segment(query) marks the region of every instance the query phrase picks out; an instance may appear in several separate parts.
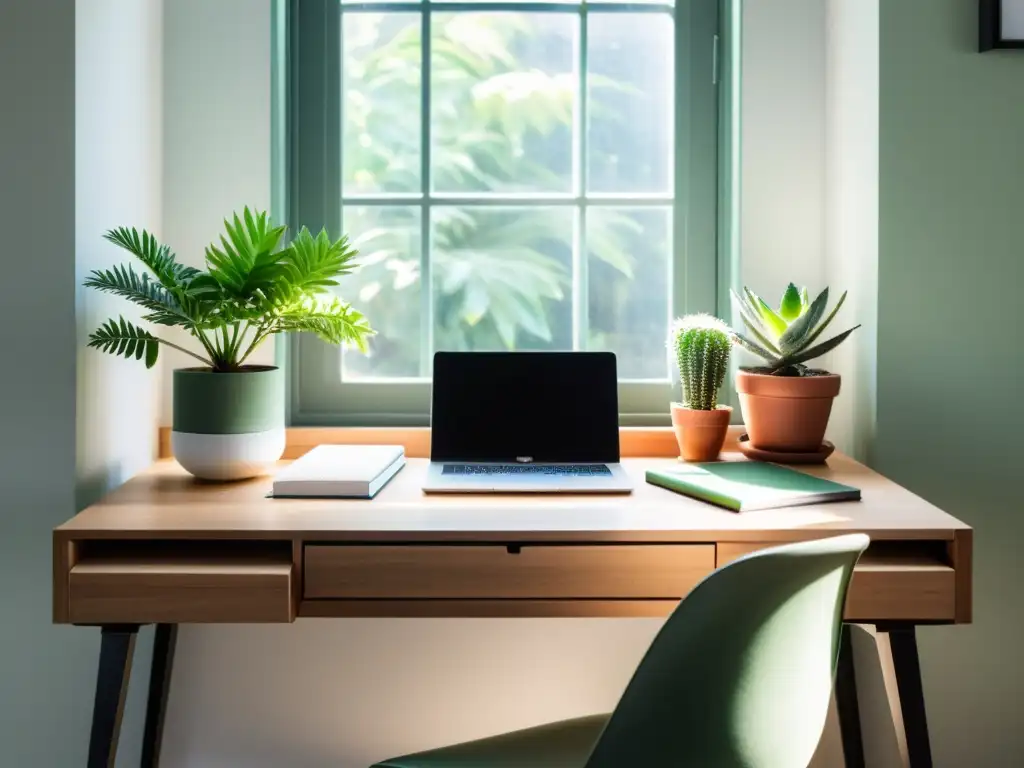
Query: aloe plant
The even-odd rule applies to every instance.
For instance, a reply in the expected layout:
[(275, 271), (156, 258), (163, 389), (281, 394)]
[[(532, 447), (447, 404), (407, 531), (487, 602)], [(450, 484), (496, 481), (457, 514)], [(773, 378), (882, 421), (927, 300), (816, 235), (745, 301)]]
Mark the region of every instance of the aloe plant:
[(750, 337), (734, 331), (735, 340), (744, 348), (765, 360), (768, 365), (752, 370), (782, 376), (805, 376), (821, 372), (809, 369), (805, 364), (835, 348), (860, 326), (855, 326), (823, 342), (815, 343), (837, 314), (847, 295), (846, 291), (825, 318), (830, 289), (826, 288), (811, 302), (806, 288), (799, 289), (791, 282), (783, 295), (778, 310), (773, 309), (760, 296), (744, 286), (742, 298), (733, 290), (732, 295), (739, 309), (742, 321)]
[(728, 365), (732, 343), (728, 326), (720, 320), (707, 314), (696, 314), (683, 317), (674, 324), (671, 336), (671, 343), (676, 356), (683, 389), (683, 405), (694, 410), (714, 410), (717, 406), (718, 392), (724, 380)]

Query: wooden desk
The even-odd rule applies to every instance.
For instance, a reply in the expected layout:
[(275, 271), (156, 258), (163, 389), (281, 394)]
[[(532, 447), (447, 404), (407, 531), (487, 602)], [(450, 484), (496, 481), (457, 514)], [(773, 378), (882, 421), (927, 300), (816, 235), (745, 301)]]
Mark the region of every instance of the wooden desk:
[[(764, 546), (855, 531), (868, 533), (873, 541), (856, 572), (844, 615), (849, 622), (872, 623), (890, 636), (912, 766), (930, 765), (914, 625), (971, 621), (971, 528), (851, 459), (835, 455), (826, 466), (805, 470), (862, 488), (863, 501), (736, 514), (643, 483), (644, 468), (672, 464), (673, 459), (626, 459), (623, 463), (637, 484), (632, 496), (426, 496), (420, 491), (427, 460), (414, 458), (374, 500), (268, 500), (269, 478), (226, 485), (197, 484), (170, 460), (162, 461), (54, 531), (54, 622), (102, 626), (103, 634), (89, 767), (111, 765), (135, 632), (140, 624), (158, 624), (143, 765), (155, 765), (178, 623), (292, 622), (296, 617), (473, 616), (504, 617), (665, 616), (707, 573), (737, 557)], [(843, 653), (838, 694), (848, 766), (857, 765), (859, 730), (850, 654)]]

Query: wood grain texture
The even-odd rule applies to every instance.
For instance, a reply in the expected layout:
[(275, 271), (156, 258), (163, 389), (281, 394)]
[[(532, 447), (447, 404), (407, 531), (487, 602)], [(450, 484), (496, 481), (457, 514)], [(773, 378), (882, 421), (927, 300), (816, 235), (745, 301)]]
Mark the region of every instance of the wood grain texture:
[(292, 563), (262, 559), (211, 560), (207, 561), (147, 559), (143, 561), (126, 558), (86, 560), (71, 567), (69, 583), (69, 619), (72, 623), (87, 624), (144, 623), (289, 622), (294, 620), (296, 603), (292, 591)]
[(956, 623), (970, 623), (973, 619), (972, 585), (973, 581), (973, 529), (962, 529), (954, 532), (954, 538), (951, 550), (952, 561), (956, 571)]
[[(673, 458), (627, 458), (622, 462), (637, 487), (631, 496), (423, 495), (427, 461), (415, 457), (374, 500), (268, 500), (271, 477), (226, 484), (196, 482), (172, 460), (161, 461), (54, 531), (54, 620), (63, 623), (289, 621), (296, 615), (320, 616), (665, 616), (704, 573), (754, 548), (857, 531), (867, 533), (874, 543), (856, 573), (846, 615), (853, 620), (970, 621), (971, 528), (869, 469), (838, 454), (825, 466), (801, 468), (806, 472), (861, 488), (863, 501), (735, 514), (643, 482), (646, 468), (675, 466)], [(429, 453), (429, 434), (421, 430), (336, 430), (339, 442), (402, 442), (412, 454)], [(667, 430), (623, 430), (623, 452), (674, 454), (674, 436)], [(324, 442), (324, 430), (300, 430), (290, 437), (293, 451)], [(676, 558), (680, 545), (699, 545), (700, 559)], [(340, 558), (341, 544), (361, 555), (360, 559)], [(206, 571), (197, 567), (197, 557), (214, 553)], [(522, 547), (519, 555), (508, 554), (505, 545)], [(459, 558), (436, 556), (458, 548)], [(725, 460), (744, 460), (738, 453), (728, 453)], [(920, 557), (937, 550), (942, 557)]]
[[(319, 444), (399, 444), (404, 446), (408, 458), (430, 458), (430, 429), (421, 427), (393, 428), (318, 427), (290, 427), (287, 431), (287, 440), (284, 459), (295, 460)], [(620, 429), (620, 452), (623, 457), (674, 457), (678, 455), (678, 448), (673, 430), (667, 427), (625, 427)], [(160, 427), (158, 434), (158, 456), (162, 459), (173, 457), (170, 427)], [(727, 451), (733, 449), (744, 429), (739, 425), (730, 427), (726, 445)]]
[(905, 622), (924, 621), (954, 622), (956, 618), (955, 605), (955, 591), (956, 575), (953, 567), (932, 561), (918, 561), (875, 559), (866, 555), (856, 568), (847, 601), (844, 617), (851, 621), (901, 621)]
[[(805, 468), (807, 473), (860, 487), (864, 500), (736, 514), (643, 482), (646, 468), (676, 466), (673, 459), (626, 459), (622, 464), (637, 486), (630, 496), (605, 496), (427, 495), (422, 492), (428, 461), (412, 458), (374, 500), (267, 499), (271, 477), (228, 484), (198, 483), (171, 460), (161, 461), (55, 530), (58, 539), (263, 539), (379, 543), (521, 542), (619, 543), (784, 542), (860, 531), (877, 540), (923, 539), (952, 541), (955, 531), (968, 529), (965, 524), (864, 466), (842, 456), (832, 456), (828, 466)], [(739, 453), (727, 455), (741, 461)]]
[(69, 619), (69, 572), (74, 563), (78, 545), (74, 542), (54, 536), (53, 541), (52, 568), (53, 587), (52, 610), (52, 619), (54, 623), (67, 623)]
[[(943, 561), (913, 552), (873, 554), (870, 549), (861, 558), (856, 568), (847, 601), (844, 618), (849, 621), (932, 621), (947, 622), (960, 621), (956, 613), (956, 588), (958, 577), (954, 568)], [(716, 564), (721, 567), (748, 553), (773, 546), (773, 543), (725, 542), (718, 544)]]
[(716, 549), (716, 567), (721, 567), (743, 556), (756, 551), (777, 545), (777, 543), (769, 542), (719, 542)]
[(291, 543), (292, 555), (292, 595), (294, 604), (297, 605), (301, 602), (304, 588), (304, 544), (301, 540), (297, 539)]
[(680, 599), (714, 568), (714, 545), (523, 546), (516, 554), (501, 546), (346, 546), (315, 545), (305, 547), (305, 598), (497, 599)]
[(886, 699), (889, 711), (889, 718), (892, 722), (900, 768), (911, 768), (906, 738), (906, 732), (900, 699), (889, 633), (873, 631)]
[(414, 618), (660, 618), (669, 615), (678, 604), (678, 600), (441, 600), (306, 600), (299, 605), (299, 617)]

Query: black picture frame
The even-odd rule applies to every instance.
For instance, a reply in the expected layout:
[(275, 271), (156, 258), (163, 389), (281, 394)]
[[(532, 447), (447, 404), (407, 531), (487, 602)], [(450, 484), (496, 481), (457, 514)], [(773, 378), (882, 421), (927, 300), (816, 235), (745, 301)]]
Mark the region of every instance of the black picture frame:
[(1003, 36), (1001, 19), (1002, 15), (1002, 8), (1004, 3), (1023, 0), (979, 0), (979, 50), (983, 52), (998, 49), (1024, 49), (1024, 38), (1007, 38)]

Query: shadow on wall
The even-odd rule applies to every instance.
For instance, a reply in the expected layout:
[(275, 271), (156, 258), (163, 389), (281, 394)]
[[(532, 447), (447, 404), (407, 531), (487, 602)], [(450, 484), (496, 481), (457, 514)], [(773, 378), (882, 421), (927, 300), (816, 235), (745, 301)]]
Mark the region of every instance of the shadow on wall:
[[(321, 619), (284, 626), (183, 627), (180, 633), (161, 764), (167, 768), (218, 768), (242, 764), (250, 768), (364, 768), (387, 757), (566, 718), (611, 710), (662, 622), (654, 619), (479, 619), (441, 619), (333, 620)], [(861, 629), (854, 633), (867, 763), (872, 768), (902, 767), (886, 693), (885, 672), (876, 652), (873, 632)], [(819, 750), (809, 768), (838, 768), (843, 762), (834, 705)]]

